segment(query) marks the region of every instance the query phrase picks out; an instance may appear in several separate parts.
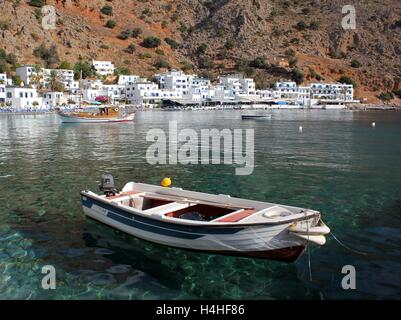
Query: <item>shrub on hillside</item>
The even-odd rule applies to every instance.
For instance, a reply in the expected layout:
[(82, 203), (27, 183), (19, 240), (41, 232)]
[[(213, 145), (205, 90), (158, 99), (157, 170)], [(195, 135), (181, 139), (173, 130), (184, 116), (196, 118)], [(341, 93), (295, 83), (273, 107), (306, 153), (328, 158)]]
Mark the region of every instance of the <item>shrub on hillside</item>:
[(302, 31), (307, 29), (308, 27), (308, 26), (304, 21), (300, 21), (296, 24), (295, 28), (299, 31)]
[(318, 30), (320, 27), (320, 23), (316, 21), (312, 21), (309, 26), (309, 29), (314, 30)]
[(36, 57), (40, 58), (45, 62), (47, 67), (50, 67), (55, 64), (59, 62), (59, 58), (56, 45), (53, 45), (48, 48), (43, 44), (42, 44), (33, 50), (35, 51), (33, 52)]
[(201, 44), (197, 47), (196, 52), (199, 55), (201, 55), (206, 53), (208, 47), (207, 44), (203, 43)]
[(154, 64), (155, 67), (159, 69), (164, 68), (170, 68), (170, 64), (164, 59), (160, 57), (158, 58), (157, 58)]
[(121, 32), (118, 36), (119, 39), (124, 40), (128, 39), (131, 33), (130, 30), (126, 29), (122, 31)]
[(44, 0), (30, 0), (28, 4), (31, 6), (38, 7), (43, 7), (46, 3), (46, 1)]
[(152, 36), (148, 36), (150, 37), (147, 37), (143, 40), (143, 44), (142, 45), (147, 48), (154, 48), (158, 47), (161, 43), (161, 40), (159, 38)]
[(292, 80), (296, 82), (299, 85), (303, 83), (304, 81), (304, 73), (300, 70), (296, 68), (292, 70)]
[(351, 67), (355, 68), (359, 68), (363, 65), (357, 60), (355, 59), (351, 61)]
[(401, 99), (401, 89), (397, 89), (393, 90), (393, 92), (397, 97)]
[(198, 63), (200, 68), (203, 69), (212, 69), (214, 67), (214, 63), (213, 60), (208, 57), (201, 57), (203, 58), (199, 59), (199, 63)]
[(249, 63), (249, 67), (250, 66), (254, 68), (262, 69), (266, 67), (266, 62), (265, 57), (259, 56), (257, 57)]
[(115, 28), (117, 24), (116, 25), (116, 21), (112, 20), (108, 20), (105, 25), (106, 27), (111, 29)]
[(179, 46), (178, 42), (173, 39), (167, 37), (167, 38), (164, 39), (167, 44), (173, 49), (177, 49)]
[(102, 7), (100, 11), (104, 14), (109, 16), (113, 15), (113, 7), (110, 6), (110, 5), (106, 5)]
[(341, 83), (353, 85), (354, 88), (358, 87), (357, 86), (356, 82), (351, 78), (347, 76), (343, 75), (345, 76), (341, 76), (341, 77), (338, 81)]
[(133, 54), (136, 50), (136, 48), (134, 44), (131, 44), (124, 50), (128, 53)]
[(383, 101), (383, 102), (387, 102), (392, 100), (393, 98), (394, 100), (394, 96), (393, 93), (389, 92), (383, 92), (379, 95), (379, 99)]
[(131, 33), (131, 36), (134, 38), (140, 37), (138, 36), (142, 33), (142, 29), (138, 27), (136, 28), (134, 28)]

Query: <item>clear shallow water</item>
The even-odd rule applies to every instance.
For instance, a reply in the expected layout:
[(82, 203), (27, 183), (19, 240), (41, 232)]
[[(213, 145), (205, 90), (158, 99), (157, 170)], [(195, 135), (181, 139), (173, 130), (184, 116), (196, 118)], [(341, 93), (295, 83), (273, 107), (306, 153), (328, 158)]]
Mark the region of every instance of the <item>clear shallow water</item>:
[[(284, 299), (401, 298), (401, 114), (388, 112), (302, 111), (273, 111), (273, 121), (240, 121), (240, 111), (172, 112), (138, 112), (135, 124), (75, 125), (60, 124), (55, 115), (1, 115), (0, 123), (0, 299), (164, 299), (205, 298)], [(139, 240), (85, 218), (81, 209), (79, 191), (87, 187), (96, 191), (100, 174), (107, 170), (112, 171), (120, 187), (130, 180), (156, 184), (166, 175), (172, 176), (175, 186), (191, 189), (312, 208), (323, 211), (325, 221), (346, 245), (369, 254), (360, 255), (343, 248), (330, 236), (325, 247), (311, 247), (312, 282), (309, 278), (307, 254), (302, 256), (295, 264), (193, 253), (164, 247)], [(146, 133), (151, 128), (168, 128), (168, 120), (177, 120), (179, 128), (192, 128), (199, 132), (205, 128), (255, 128), (255, 170), (251, 176), (234, 176), (234, 166), (218, 165), (148, 165), (145, 158), (147, 146)], [(41, 290), (41, 268), (45, 265), (55, 265), (57, 272), (57, 291)], [(350, 264), (357, 270), (357, 290), (346, 291), (341, 288), (341, 267)], [(302, 135), (297, 129), (303, 125)], [(374, 120), (377, 128), (370, 126)]]

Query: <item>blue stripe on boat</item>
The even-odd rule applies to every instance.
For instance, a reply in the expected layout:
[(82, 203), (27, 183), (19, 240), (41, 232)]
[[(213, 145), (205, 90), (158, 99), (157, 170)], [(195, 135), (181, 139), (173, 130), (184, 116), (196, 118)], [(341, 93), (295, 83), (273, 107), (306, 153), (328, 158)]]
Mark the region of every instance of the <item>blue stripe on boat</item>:
[(174, 231), (167, 229), (157, 227), (139, 222), (119, 215), (111, 212), (110, 211), (107, 215), (107, 216), (112, 219), (123, 224), (145, 231), (161, 234), (167, 236), (178, 238), (189, 239), (194, 240), (192, 239), (197, 239), (202, 237), (202, 235), (189, 233), (179, 232)]
[[(189, 226), (166, 222), (144, 217), (125, 211), (120, 208), (109, 205), (86, 196), (84, 196), (86, 200), (82, 199), (82, 204), (89, 209), (94, 204), (108, 211), (108, 216), (111, 214), (117, 214), (119, 219), (124, 219), (124, 221), (135, 222), (139, 225), (144, 225), (151, 227), (153, 232), (164, 234), (163, 232), (175, 232), (175, 237), (191, 239), (197, 239), (195, 238), (188, 238), (188, 236), (197, 237), (214, 234), (234, 234), (244, 229), (243, 228), (233, 227), (229, 228), (211, 227), (207, 227)], [(135, 226), (140, 229), (147, 231), (143, 227)], [(111, 216), (109, 217), (117, 221), (115, 216)], [(126, 224), (125, 222), (120, 222)]]

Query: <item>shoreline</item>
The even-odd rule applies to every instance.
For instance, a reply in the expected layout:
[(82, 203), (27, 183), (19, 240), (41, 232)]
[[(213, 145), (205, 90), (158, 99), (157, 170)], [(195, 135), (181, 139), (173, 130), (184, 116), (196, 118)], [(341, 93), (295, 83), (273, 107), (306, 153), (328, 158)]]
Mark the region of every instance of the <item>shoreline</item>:
[[(327, 108), (329, 109), (323, 108), (262, 108), (264, 109), (258, 108), (234, 109), (205, 109), (193, 110), (177, 109), (173, 110), (157, 108), (147, 108), (139, 109), (136, 111), (147, 111), (145, 112), (153, 111), (160, 112), (197, 111), (255, 111), (281, 110), (288, 110), (292, 111), (297, 110), (324, 111), (339, 111), (337, 110), (346, 111), (401, 111), (401, 106), (393, 105), (354, 105), (342, 109), (340, 108)], [(20, 111), (22, 112), (14, 111), (7, 112), (0, 112), (0, 116), (3, 115), (37, 115), (56, 114), (56, 111)]]

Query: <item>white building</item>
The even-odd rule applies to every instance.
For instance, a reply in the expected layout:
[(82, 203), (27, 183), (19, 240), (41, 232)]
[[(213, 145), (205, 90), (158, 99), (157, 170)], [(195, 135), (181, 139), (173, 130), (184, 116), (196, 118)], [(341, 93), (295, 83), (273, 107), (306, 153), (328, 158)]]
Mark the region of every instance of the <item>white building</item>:
[(82, 82), (83, 89), (90, 89), (101, 90), (103, 87), (103, 82), (99, 79), (84, 79)]
[(0, 83), (0, 104), (4, 104), (6, 101), (6, 84), (4, 84)]
[(153, 105), (163, 100), (173, 100), (182, 99), (182, 92), (180, 91), (164, 89), (159, 89), (158, 85), (155, 83), (147, 81), (148, 82), (138, 82), (133, 84), (126, 87), (126, 97), (129, 102), (133, 104), (146, 105)]
[(26, 109), (42, 109), (42, 98), (38, 97), (37, 90), (34, 88), (29, 87), (7, 86), (6, 89), (6, 103), (11, 103), (12, 107), (17, 110)]
[(121, 101), (125, 99), (125, 93), (126, 85), (122, 85), (116, 84), (114, 85), (104, 85), (103, 88), (103, 94), (101, 95), (107, 96), (111, 99), (112, 103), (114, 103), (118, 101)]
[(1, 74), (0, 75), (0, 84), (8, 85), (12, 85), (12, 79), (7, 78), (7, 74), (3, 73)]
[(125, 85), (132, 84), (136, 82), (140, 81), (141, 78), (139, 76), (133, 75), (120, 75), (118, 81), (118, 85)]
[(183, 99), (184, 99), (195, 102), (202, 102), (209, 101), (213, 98), (215, 94), (214, 87), (210, 85), (190, 85), (189, 89), (187, 94), (183, 95)]
[(43, 108), (44, 108), (48, 109), (68, 104), (68, 97), (63, 94), (63, 92), (46, 92), (42, 94), (43, 102)]
[(293, 82), (287, 81), (289, 82), (276, 82), (275, 87), (277, 94), (279, 99), (298, 100), (299, 94), (298, 87), (296, 83), (297, 82)]
[(83, 89), (82, 92), (82, 98), (83, 100), (88, 102), (91, 101), (95, 101), (96, 98), (104, 95), (104, 93), (103, 89), (93, 89), (87, 88), (89, 89)]
[(32, 77), (37, 75), (36, 69), (34, 65), (26, 65), (24, 66), (23, 66), (16, 68), (16, 73), (24, 83), (26, 85), (30, 85)]
[(313, 99), (320, 100), (343, 101), (353, 101), (354, 97), (354, 91), (353, 86), (348, 84), (332, 83), (312, 83), (310, 86), (312, 97)]
[(114, 64), (110, 61), (97, 61), (93, 60), (92, 62), (92, 66), (95, 70), (97, 74), (102, 76), (113, 75), (115, 70), (115, 68)]
[(189, 89), (192, 83), (192, 80), (197, 76), (193, 75), (188, 75), (181, 71), (174, 70), (156, 75), (155, 77), (160, 85), (161, 89), (180, 91), (183, 96), (189, 93)]
[(224, 87), (224, 90), (229, 90), (231, 96), (235, 97), (243, 95), (256, 95), (256, 87), (253, 78), (244, 78), (243, 75), (228, 75), (226, 76), (220, 76), (218, 79), (218, 84)]
[(74, 80), (74, 72), (73, 70), (63, 69), (42, 69), (43, 79), (43, 85), (48, 88), (51, 80), (52, 74), (52, 73), (56, 73), (56, 80), (64, 85), (66, 91), (75, 91), (79, 89), (79, 82)]
[(256, 93), (260, 98), (263, 101), (273, 101), (279, 99), (279, 95), (278, 95), (277, 91), (273, 90), (269, 90), (268, 89), (264, 90), (257, 90)]
[(113, 103), (120, 101), (125, 99), (125, 90), (126, 86), (115, 84), (117, 85), (105, 85), (99, 86), (94, 83), (94, 87), (88, 86), (82, 90), (82, 94), (83, 100), (88, 101), (93, 101), (97, 99), (95, 98), (102, 96), (106, 96), (110, 98), (110, 102)]

